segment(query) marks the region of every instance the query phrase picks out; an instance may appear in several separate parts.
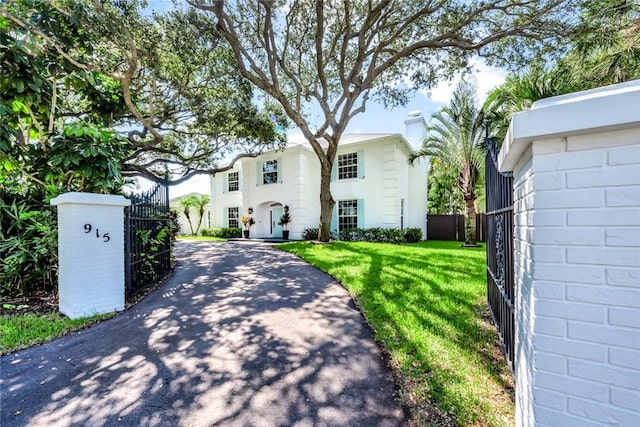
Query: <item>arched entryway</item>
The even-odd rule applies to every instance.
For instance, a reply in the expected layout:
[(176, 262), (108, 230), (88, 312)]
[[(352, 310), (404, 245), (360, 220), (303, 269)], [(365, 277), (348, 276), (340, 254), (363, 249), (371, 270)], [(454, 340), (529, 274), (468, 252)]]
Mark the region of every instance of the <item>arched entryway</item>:
[(257, 222), (256, 233), (257, 237), (283, 238), (282, 230), (282, 226), (278, 225), (280, 218), (284, 212), (284, 206), (282, 203), (275, 201), (269, 201), (259, 204), (254, 210), (254, 218)]

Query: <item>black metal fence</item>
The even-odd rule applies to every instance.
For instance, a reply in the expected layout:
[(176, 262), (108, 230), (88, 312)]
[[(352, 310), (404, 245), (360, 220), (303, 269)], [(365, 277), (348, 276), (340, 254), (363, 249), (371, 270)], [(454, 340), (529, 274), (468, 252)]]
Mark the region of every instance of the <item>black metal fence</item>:
[[(465, 217), (461, 214), (454, 214), (450, 215), (427, 215), (427, 240), (438, 240), (461, 241), (465, 241)], [(486, 238), (486, 227), (485, 214), (476, 214), (475, 218), (476, 234), (476, 241), (483, 242)]]
[(125, 255), (126, 297), (130, 298), (148, 286), (154, 283), (171, 270), (171, 241), (168, 186), (157, 184), (147, 192), (137, 195), (130, 195), (131, 205), (125, 209)]
[(514, 282), (513, 259), (513, 178), (511, 173), (502, 173), (497, 170), (497, 149), (494, 140), (488, 139), (488, 149), (485, 161), (486, 171), (485, 187), (486, 193), (487, 279), (488, 303), (491, 310), (494, 322), (498, 330), (506, 357), (512, 369), (514, 360)]

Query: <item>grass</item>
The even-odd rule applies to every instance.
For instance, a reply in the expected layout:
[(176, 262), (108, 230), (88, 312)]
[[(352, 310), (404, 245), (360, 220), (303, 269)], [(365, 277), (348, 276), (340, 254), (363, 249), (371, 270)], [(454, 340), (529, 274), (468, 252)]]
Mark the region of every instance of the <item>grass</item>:
[(353, 296), (389, 358), (400, 388), (404, 406), (408, 408), (414, 425), (512, 425), (514, 419), (513, 386), (511, 375), (499, 347), (494, 327), (488, 319), (486, 296), (485, 248), (461, 248), (459, 243), (431, 241), (408, 245), (334, 242), (325, 246), (303, 242), (282, 244), (277, 247), (296, 254), (339, 280)]
[(113, 313), (93, 316), (77, 319), (70, 319), (56, 312), (40, 314), (35, 313), (4, 315), (0, 316), (0, 355), (6, 354), (55, 339), (71, 332), (82, 329), (106, 319), (114, 315)]
[(205, 236), (197, 235), (198, 236), (188, 235), (190, 236), (178, 235), (180, 236), (176, 236), (177, 240), (198, 241), (227, 241), (227, 239), (223, 238)]

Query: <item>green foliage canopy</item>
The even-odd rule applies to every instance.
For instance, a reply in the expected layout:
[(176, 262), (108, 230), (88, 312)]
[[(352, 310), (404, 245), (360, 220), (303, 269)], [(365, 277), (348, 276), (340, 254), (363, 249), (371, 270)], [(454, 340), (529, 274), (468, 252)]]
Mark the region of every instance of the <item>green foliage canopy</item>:
[[(411, 92), (416, 87), (432, 88), (440, 81), (469, 66), (469, 59), (478, 53), (493, 62), (520, 64), (541, 53), (552, 51), (572, 29), (575, 19), (568, 11), (580, 0), (512, 1), (508, 0), (472, 1), (382, 1), (378, 2), (344, 1), (270, 1), (240, 0), (233, 2), (210, 0), (187, 0), (189, 4), (213, 14), (217, 19), (217, 30), (230, 44), (242, 75), (276, 100), (309, 142), (321, 164), (320, 201), (320, 240), (329, 240), (332, 210), (335, 203), (331, 194), (330, 175), (342, 135), (351, 119), (364, 111), (369, 98), (375, 99), (387, 106), (405, 105)], [(309, 112), (310, 107), (317, 107), (323, 114), (317, 123)]]

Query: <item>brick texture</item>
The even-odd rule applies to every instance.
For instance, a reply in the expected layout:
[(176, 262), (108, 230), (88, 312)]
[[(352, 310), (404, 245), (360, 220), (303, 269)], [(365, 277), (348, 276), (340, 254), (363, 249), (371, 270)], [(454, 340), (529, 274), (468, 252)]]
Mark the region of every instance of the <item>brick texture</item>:
[(624, 130), (535, 141), (514, 170), (514, 250), (516, 285), (516, 357), (514, 370), (516, 379), (516, 425), (640, 425), (640, 130)]
[[(126, 198), (112, 199), (119, 196), (90, 195), (83, 193), (68, 193), (62, 196), (62, 203), (54, 199), (51, 203), (58, 204), (59, 242), (59, 301), (60, 311), (71, 318), (76, 318), (116, 311), (124, 310), (124, 207)], [(119, 204), (109, 205), (112, 200)]]

